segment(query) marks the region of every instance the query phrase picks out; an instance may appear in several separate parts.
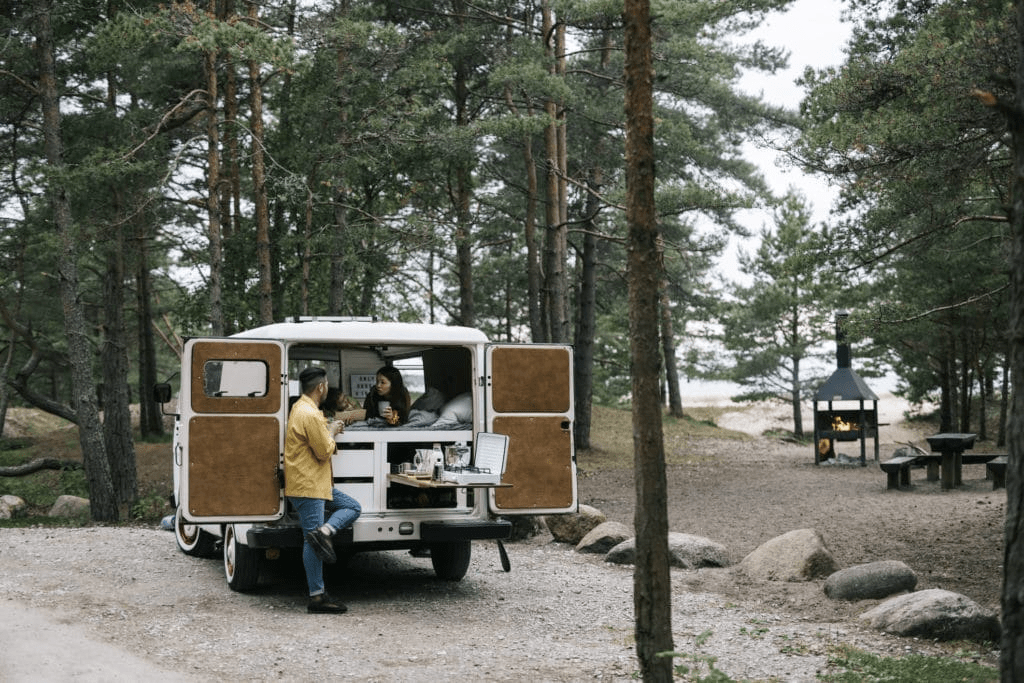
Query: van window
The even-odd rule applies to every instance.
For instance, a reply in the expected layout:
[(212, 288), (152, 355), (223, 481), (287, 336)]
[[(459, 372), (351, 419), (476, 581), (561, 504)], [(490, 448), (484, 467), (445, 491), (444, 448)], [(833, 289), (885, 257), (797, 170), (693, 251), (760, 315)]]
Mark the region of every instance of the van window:
[(267, 394), (269, 383), (269, 371), (266, 363), (258, 360), (228, 360), (210, 359), (205, 362), (203, 368), (203, 384), (204, 394), (209, 397), (261, 397)]

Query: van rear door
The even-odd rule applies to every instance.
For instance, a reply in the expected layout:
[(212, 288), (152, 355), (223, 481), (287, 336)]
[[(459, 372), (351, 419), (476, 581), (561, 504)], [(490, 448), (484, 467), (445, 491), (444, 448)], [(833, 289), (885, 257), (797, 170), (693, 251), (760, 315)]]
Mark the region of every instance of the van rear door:
[(576, 511), (578, 503), (575, 453), (573, 435), (574, 411), (572, 347), (565, 345), (532, 344), (528, 345), (488, 345), (485, 376), (488, 430), (509, 436), (509, 445), (503, 482), (513, 486), (490, 490), (490, 509), (496, 514), (552, 514)]
[(182, 417), (182, 440), (187, 446), (183, 459), (179, 509), (190, 522), (252, 522), (279, 519), (284, 513), (284, 498), (278, 473), (282, 465), (285, 413), (284, 344), (269, 340), (196, 338), (186, 342), (183, 352), (183, 375), (179, 411)]

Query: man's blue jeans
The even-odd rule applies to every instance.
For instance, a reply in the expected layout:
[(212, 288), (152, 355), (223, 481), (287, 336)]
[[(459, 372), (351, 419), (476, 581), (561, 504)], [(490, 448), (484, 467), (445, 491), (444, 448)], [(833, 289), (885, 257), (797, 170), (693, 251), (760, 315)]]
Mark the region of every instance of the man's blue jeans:
[(328, 500), (317, 498), (295, 497), (289, 496), (288, 498), (299, 516), (303, 535), (303, 550), (302, 555), (310, 597), (324, 593), (323, 568), (322, 562), (305, 537), (307, 533), (327, 523), (336, 531), (350, 526), (361, 514), (361, 506), (357, 501), (333, 487), (333, 500)]

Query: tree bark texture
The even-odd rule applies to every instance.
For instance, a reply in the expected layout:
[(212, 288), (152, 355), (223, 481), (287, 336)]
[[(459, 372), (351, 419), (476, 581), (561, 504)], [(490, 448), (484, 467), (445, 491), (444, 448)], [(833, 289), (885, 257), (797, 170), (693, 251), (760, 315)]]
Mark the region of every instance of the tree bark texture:
[(103, 383), (102, 387), (103, 405), (103, 431), (107, 458), (110, 464), (111, 480), (119, 504), (130, 506), (139, 498), (130, 404), (131, 400), (128, 378), (127, 332), (124, 317), (125, 294), (123, 285), (125, 281), (123, 221), (119, 220), (112, 228), (113, 232), (104, 281), (104, 331), (101, 355)]
[(39, 91), (42, 110), (44, 144), (47, 161), (54, 174), (47, 180), (47, 191), (60, 243), (58, 270), (68, 352), (72, 374), (72, 403), (78, 422), (79, 436), (90, 495), (90, 511), (95, 521), (118, 521), (118, 511), (96, 401), (92, 367), (92, 349), (86, 329), (85, 317), (79, 291), (77, 246), (79, 239), (72, 221), (70, 202), (66, 189), (57, 178), (64, 165), (59, 97), (56, 83), (50, 0), (35, 0), (36, 45), (39, 68)]
[[(1008, 463), (1006, 475), (1007, 500), (1004, 545), (1004, 580), (1002, 594), (1002, 629), (1000, 659), (1001, 680), (1010, 683), (1024, 680), (1024, 391), (1013, 391), (1008, 430)], [(1010, 327), (1010, 364), (1012, 384), (1019, 388), (1024, 380), (1024, 0), (1015, 0), (1014, 5), (1017, 27), (1017, 56), (1016, 93), (1009, 119), (1013, 145), (1013, 179), (1011, 213), (1011, 257), (1010, 268), (1011, 286)]]
[(654, 194), (655, 174), (652, 113), (653, 75), (649, 0), (625, 0), (625, 21), (626, 213), (628, 232), (627, 262), (629, 299), (636, 504), (635, 508), (636, 556), (634, 583), (635, 635), (642, 676), (645, 681), (672, 681), (672, 657), (663, 655), (673, 649), (671, 627), (671, 591), (667, 538), (667, 489), (661, 416), (658, 317), (659, 285), (661, 280)]
[[(259, 320), (262, 325), (274, 323), (271, 278), (269, 211), (266, 185), (264, 143), (263, 100), (260, 66), (256, 60), (250, 60), (249, 65), (252, 147), (252, 171), (254, 190), (258, 281)], [(258, 25), (258, 3), (250, 2), (248, 8), (248, 16), (253, 25)]]
[(583, 244), (578, 302), (579, 318), (574, 352), (575, 411), (574, 440), (577, 449), (590, 449), (593, 385), (593, 367), (596, 325), (597, 214), (601, 204), (598, 196), (603, 180), (602, 169), (591, 169), (588, 179), (588, 195), (585, 210)]
[[(223, 267), (223, 255), (220, 196), (220, 168), (218, 94), (217, 53), (212, 47), (204, 55), (204, 66), (206, 85), (207, 123), (206, 127), (207, 145), (207, 202), (209, 253), (209, 279), (208, 286), (211, 332), (212, 336), (223, 336), (225, 332), (222, 285)], [(216, 0), (210, 0), (210, 12), (216, 16)]]

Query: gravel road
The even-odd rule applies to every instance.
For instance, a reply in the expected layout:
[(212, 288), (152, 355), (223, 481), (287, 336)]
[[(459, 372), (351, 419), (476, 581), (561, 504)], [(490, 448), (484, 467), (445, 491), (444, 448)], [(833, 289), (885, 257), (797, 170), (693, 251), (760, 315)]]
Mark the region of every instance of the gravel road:
[[(225, 584), (219, 560), (191, 558), (178, 552), (171, 532), (141, 527), (94, 527), (73, 529), (0, 529), (0, 643), (0, 681), (297, 680), (421, 681), (454, 680), (521, 681), (627, 681), (637, 672), (633, 640), (631, 568), (604, 563), (600, 557), (578, 554), (544, 536), (507, 545), (513, 571), (503, 572), (495, 543), (476, 543), (470, 572), (462, 582), (446, 583), (434, 578), (429, 562), (398, 551), (355, 556), (346, 568), (327, 572), (327, 588), (350, 606), (347, 615), (307, 615), (304, 577), (297, 557), (284, 555), (253, 594), (232, 593)], [(817, 623), (759, 608), (754, 597), (748, 605), (715, 594), (687, 592), (683, 584), (690, 572), (673, 569), (673, 633), (676, 650), (691, 656), (716, 657), (716, 666), (734, 678), (809, 681), (826, 668), (828, 648), (842, 641), (881, 653), (903, 653), (911, 642), (861, 630), (855, 623)], [(675, 662), (695, 666), (689, 657)]]

